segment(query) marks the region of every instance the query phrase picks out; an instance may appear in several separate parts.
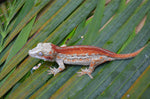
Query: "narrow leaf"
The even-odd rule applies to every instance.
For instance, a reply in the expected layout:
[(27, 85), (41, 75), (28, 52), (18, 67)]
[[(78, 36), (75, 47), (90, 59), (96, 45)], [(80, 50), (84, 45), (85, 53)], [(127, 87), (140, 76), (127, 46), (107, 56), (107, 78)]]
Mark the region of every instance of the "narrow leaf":
[(100, 28), (101, 23), (103, 16), (104, 12), (105, 0), (98, 0), (97, 5), (94, 16), (89, 26), (89, 28), (87, 32), (84, 37), (83, 44), (88, 45), (86, 44), (90, 45), (92, 45), (90, 44), (94, 41), (93, 40), (96, 36), (95, 32), (96, 34)]
[[(15, 53), (19, 53), (18, 52), (24, 45), (26, 43), (32, 28), (32, 26), (36, 18), (35, 16), (22, 30), (15, 41), (10, 51), (6, 61), (5, 64), (7, 64), (7, 61), (8, 63), (11, 59), (13, 57), (17, 54)], [(6, 65), (4, 65), (4, 69), (5, 67)]]

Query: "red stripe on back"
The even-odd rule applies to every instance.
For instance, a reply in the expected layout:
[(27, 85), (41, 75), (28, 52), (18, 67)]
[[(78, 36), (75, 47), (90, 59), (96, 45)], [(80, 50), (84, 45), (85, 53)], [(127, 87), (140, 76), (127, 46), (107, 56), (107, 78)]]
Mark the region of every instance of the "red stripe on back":
[(116, 55), (116, 53), (110, 51), (105, 49), (93, 46), (79, 45), (78, 46), (74, 46), (62, 47), (56, 47), (56, 49), (55, 49), (58, 53), (67, 54), (90, 54), (88, 55), (94, 54), (98, 54), (102, 55), (111, 56), (109, 57)]

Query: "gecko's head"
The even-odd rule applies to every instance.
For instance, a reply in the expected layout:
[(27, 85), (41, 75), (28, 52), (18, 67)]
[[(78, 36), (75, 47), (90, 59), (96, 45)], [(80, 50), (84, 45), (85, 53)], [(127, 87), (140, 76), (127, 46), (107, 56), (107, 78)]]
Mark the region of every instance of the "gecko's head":
[(35, 58), (42, 59), (45, 61), (54, 61), (56, 56), (56, 54), (51, 43), (39, 43), (36, 47), (30, 50), (29, 49), (29, 54), (30, 56)]

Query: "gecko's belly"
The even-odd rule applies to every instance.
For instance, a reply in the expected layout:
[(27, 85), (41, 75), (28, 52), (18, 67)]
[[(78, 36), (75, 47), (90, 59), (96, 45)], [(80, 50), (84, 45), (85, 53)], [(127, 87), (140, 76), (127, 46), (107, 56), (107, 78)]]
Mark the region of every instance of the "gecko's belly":
[(76, 59), (76, 62), (74, 58), (74, 60), (65, 60), (64, 58), (64, 63), (66, 64), (79, 65), (90, 65), (90, 61), (84, 61), (83, 59), (83, 61)]
[(89, 54), (83, 55), (84, 54), (77, 55), (79, 54), (74, 54), (70, 55), (69, 53), (69, 55), (63, 54), (58, 54), (58, 57), (56, 57), (64, 60), (62, 61), (66, 64), (81, 65), (91, 65), (89, 64), (93, 61), (95, 61), (95, 64), (99, 64), (106, 60), (108, 57), (107, 56), (97, 55), (93, 55), (95, 54), (91, 55), (87, 55)]
[(79, 55), (75, 54), (69, 55), (71, 54), (67, 55), (69, 54), (65, 55), (67, 54), (58, 54), (58, 58), (63, 59), (63, 62), (66, 64), (81, 65), (89, 65), (91, 61), (91, 57), (87, 55)]

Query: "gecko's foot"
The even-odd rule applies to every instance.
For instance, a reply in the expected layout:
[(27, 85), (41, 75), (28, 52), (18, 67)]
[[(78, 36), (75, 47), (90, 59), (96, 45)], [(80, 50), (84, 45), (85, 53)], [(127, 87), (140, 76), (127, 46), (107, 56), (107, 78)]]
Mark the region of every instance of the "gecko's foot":
[(92, 74), (91, 76), (91, 71), (90, 70), (86, 68), (87, 69), (81, 69), (81, 72), (77, 72), (79, 75), (80, 76), (87, 74), (88, 74), (88, 75), (92, 80), (93, 78)]
[(47, 74), (54, 74), (54, 77), (59, 71), (59, 69), (54, 68), (56, 67), (52, 68), (50, 66), (50, 70), (48, 70), (49, 73)]

